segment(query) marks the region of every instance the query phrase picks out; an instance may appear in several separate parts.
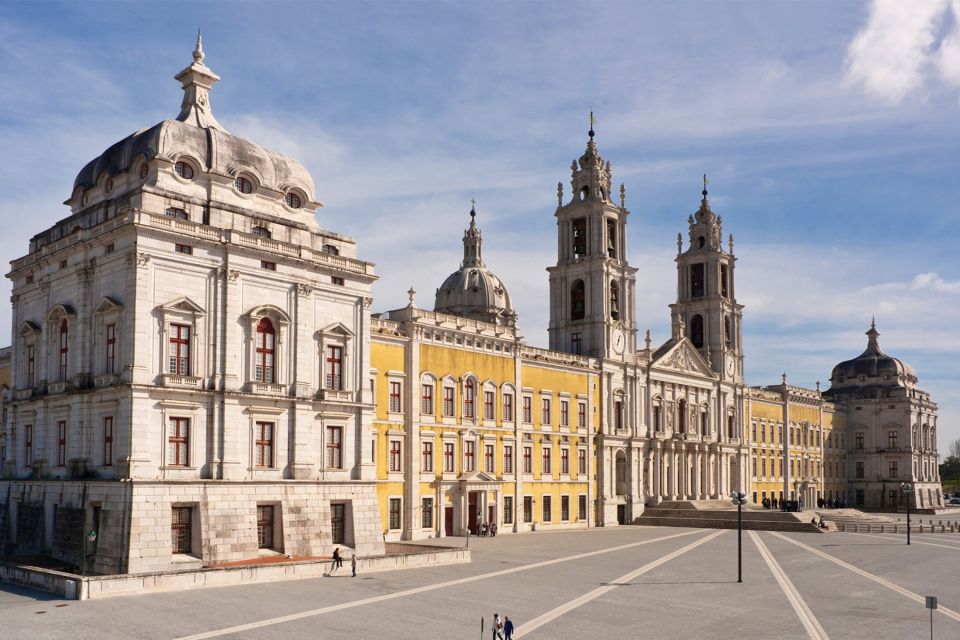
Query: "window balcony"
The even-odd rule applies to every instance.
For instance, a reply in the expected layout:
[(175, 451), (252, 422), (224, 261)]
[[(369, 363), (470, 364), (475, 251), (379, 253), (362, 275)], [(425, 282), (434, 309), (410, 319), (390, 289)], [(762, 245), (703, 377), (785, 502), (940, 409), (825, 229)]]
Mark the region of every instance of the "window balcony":
[(161, 378), (162, 386), (175, 388), (202, 389), (202, 378), (195, 376), (189, 376), (173, 374), (162, 374)]
[(321, 399), (325, 401), (342, 402), (348, 402), (352, 401), (353, 392), (346, 390), (322, 389), (319, 394)]
[(115, 374), (102, 374), (104, 375), (99, 375), (94, 378), (94, 386), (98, 388), (102, 387), (106, 387), (116, 385), (119, 381), (119, 376)]
[(260, 395), (279, 396), (283, 396), (287, 395), (286, 386), (281, 384), (250, 381), (247, 385), (248, 392)]
[(47, 393), (51, 395), (63, 393), (65, 391), (70, 387), (70, 383), (67, 381), (59, 381), (55, 382), (48, 383)]
[(17, 389), (14, 396), (15, 400), (21, 401), (30, 399), (34, 394), (34, 388), (25, 388), (23, 389)]

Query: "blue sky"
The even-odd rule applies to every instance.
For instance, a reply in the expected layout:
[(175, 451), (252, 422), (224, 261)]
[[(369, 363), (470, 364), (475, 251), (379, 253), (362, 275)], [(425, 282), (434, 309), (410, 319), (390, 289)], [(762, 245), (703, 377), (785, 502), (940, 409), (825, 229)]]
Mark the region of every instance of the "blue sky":
[[(960, 435), (960, 343), (955, 336), (960, 310), (960, 258), (957, 253), (960, 158), (960, 0), (875, 0), (863, 2), (511, 2), (188, 2), (7, 2), (0, 6), (0, 149), (7, 161), (0, 177), (0, 212), (7, 224), (0, 250), (6, 261), (25, 254), (29, 237), (63, 217), (74, 176), (86, 162), (123, 136), (178, 113), (181, 91), (173, 75), (188, 64), (197, 26), (203, 30), (207, 64), (223, 78), (211, 97), (217, 118), (228, 130), (300, 159), (314, 175), (322, 208), (319, 224), (356, 237), (361, 256), (378, 264), (375, 310), (401, 307), (412, 284), (421, 306), (432, 306), (433, 291), (458, 265), (471, 197), (476, 197), (487, 263), (506, 283), (518, 310), (522, 332), (533, 345), (546, 345), (547, 267), (556, 260), (555, 184), (569, 181), (569, 163), (585, 148), (588, 111), (596, 112), (598, 146), (628, 190), (630, 263), (638, 267), (638, 324), (660, 342), (669, 336), (668, 305), (675, 291), (675, 237), (698, 206), (701, 174), (710, 175), (711, 202), (736, 240), (738, 301), (745, 304), (744, 329), (749, 383), (775, 384), (784, 370), (795, 385), (827, 384), (833, 364), (862, 352), (871, 316), (876, 314), (882, 349), (915, 365), (922, 385), (940, 403), (940, 449)], [(9, 307), (0, 309), (0, 326), (9, 328)]]

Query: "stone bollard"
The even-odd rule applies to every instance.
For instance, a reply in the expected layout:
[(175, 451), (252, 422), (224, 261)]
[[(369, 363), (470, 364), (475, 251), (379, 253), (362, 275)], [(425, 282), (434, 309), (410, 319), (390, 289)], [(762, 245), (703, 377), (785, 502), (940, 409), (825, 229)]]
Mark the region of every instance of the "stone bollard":
[(880, 533), (885, 533), (885, 526), (886, 525), (882, 524), (880, 526)]

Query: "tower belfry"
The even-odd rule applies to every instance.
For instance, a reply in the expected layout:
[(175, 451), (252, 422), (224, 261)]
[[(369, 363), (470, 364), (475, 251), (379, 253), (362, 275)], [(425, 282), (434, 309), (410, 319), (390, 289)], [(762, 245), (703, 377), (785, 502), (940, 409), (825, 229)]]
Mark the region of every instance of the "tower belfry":
[(598, 152), (593, 125), (595, 121), (592, 113), (587, 145), (583, 154), (571, 164), (571, 195), (564, 204), (562, 184), (558, 184), (558, 206), (555, 214), (558, 226), (558, 260), (556, 266), (549, 268), (551, 301), (549, 333), (551, 349), (578, 354), (619, 359), (635, 352), (635, 269), (629, 266), (626, 259), (626, 222), (629, 212), (625, 206), (625, 191), (621, 188), (619, 206), (611, 200), (612, 169)]
[(707, 178), (704, 174), (702, 196), (699, 209), (688, 218), (688, 247), (684, 252), (682, 234), (677, 237), (677, 301), (670, 305), (673, 330), (675, 337), (682, 331), (710, 364), (712, 369), (726, 381), (743, 382), (743, 361), (741, 325), (743, 305), (737, 304), (735, 297), (733, 238), (731, 234), (725, 251), (722, 240), (722, 218), (712, 211), (708, 198)]

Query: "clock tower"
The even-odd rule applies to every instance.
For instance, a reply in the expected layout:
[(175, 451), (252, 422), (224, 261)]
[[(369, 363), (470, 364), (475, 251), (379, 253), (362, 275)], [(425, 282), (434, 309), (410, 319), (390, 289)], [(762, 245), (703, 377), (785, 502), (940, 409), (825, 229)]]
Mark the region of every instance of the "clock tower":
[(611, 189), (611, 165), (599, 155), (594, 137), (591, 113), (591, 128), (585, 153), (572, 163), (571, 193), (565, 203), (562, 183), (557, 186), (557, 212), (558, 258), (556, 266), (548, 268), (550, 283), (549, 347), (553, 350), (602, 358), (621, 360), (631, 358), (635, 352), (635, 269), (627, 264), (626, 224), (629, 213), (625, 206), (625, 188), (619, 187), (619, 204), (613, 203)]
[(737, 383), (743, 383), (743, 359), (741, 326), (743, 305), (736, 303), (734, 274), (735, 260), (732, 233), (728, 238), (726, 251), (722, 243), (722, 218), (712, 211), (708, 201), (707, 181), (705, 175), (700, 208), (688, 218), (689, 240), (687, 250), (683, 251), (683, 239), (680, 233), (677, 238), (677, 302), (670, 305), (674, 335), (679, 335), (681, 322), (687, 337), (722, 380)]

